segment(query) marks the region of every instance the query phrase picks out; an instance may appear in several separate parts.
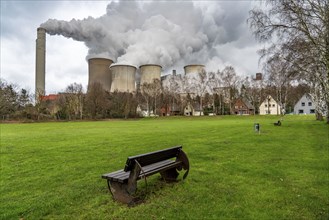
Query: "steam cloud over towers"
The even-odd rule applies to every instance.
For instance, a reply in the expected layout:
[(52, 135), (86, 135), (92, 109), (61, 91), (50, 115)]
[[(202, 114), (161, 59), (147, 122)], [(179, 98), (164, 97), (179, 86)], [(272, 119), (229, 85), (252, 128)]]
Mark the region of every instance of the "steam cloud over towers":
[[(138, 66), (149, 63), (160, 64), (165, 71), (169, 68), (190, 63), (200, 63), (207, 64), (208, 61), (214, 58), (219, 59), (218, 54), (219, 46), (233, 42), (241, 37), (241, 30), (232, 28), (242, 23), (245, 24), (245, 17), (238, 14), (237, 10), (228, 13), (230, 6), (228, 3), (219, 4), (215, 2), (207, 3), (207, 7), (199, 3), (187, 1), (171, 2), (150, 2), (121, 1), (117, 2), (112, 2), (107, 6), (106, 13), (102, 16), (97, 18), (89, 17), (81, 20), (73, 19), (70, 21), (51, 19), (40, 25), (51, 35), (61, 35), (75, 40), (84, 42), (89, 49), (87, 58), (100, 57), (110, 58), (117, 63)], [(234, 23), (233, 25), (226, 21), (234, 16)], [(245, 7), (240, 4), (236, 7)], [(243, 3), (246, 5), (250, 3)]]
[[(218, 68), (225, 65), (222, 57), (228, 54), (218, 55), (229, 44), (240, 41), (247, 30), (241, 28), (241, 24), (245, 24), (246, 15), (237, 10), (231, 11), (232, 4), (225, 2), (221, 3), (215, 2), (210, 2), (206, 5), (199, 2), (185, 1), (163, 2), (148, 1), (144, 2), (136, 1), (114, 1), (107, 5), (105, 14), (97, 18), (89, 17), (81, 20), (75, 19), (67, 21), (51, 19), (40, 25), (49, 35), (61, 35), (84, 43), (88, 48), (87, 60), (94, 58), (102, 58), (109, 59), (120, 65), (126, 64), (136, 66), (142, 66), (146, 64), (162, 65), (161, 71), (167, 72), (171, 69), (181, 67), (187, 64), (195, 63), (210, 64), (214, 65)], [(106, 89), (112, 90), (112, 79), (106, 78), (104, 73), (103, 83), (107, 84)], [(93, 71), (89, 66), (89, 83), (95, 81)], [(249, 7), (247, 2), (234, 6), (241, 8)], [(238, 42), (235, 47), (239, 47)]]

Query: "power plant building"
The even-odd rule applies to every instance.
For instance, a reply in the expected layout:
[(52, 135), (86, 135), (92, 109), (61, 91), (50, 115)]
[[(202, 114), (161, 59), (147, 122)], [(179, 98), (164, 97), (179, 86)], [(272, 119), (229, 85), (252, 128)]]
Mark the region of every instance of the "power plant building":
[(161, 80), (161, 74), (162, 68), (160, 65), (152, 64), (144, 64), (146, 65), (142, 65), (139, 67), (140, 73), (140, 85), (142, 85), (145, 83), (151, 83), (155, 80)]
[[(137, 69), (135, 66), (122, 64), (115, 64), (112, 59), (102, 58), (90, 58), (88, 61), (88, 72), (89, 76), (88, 83), (88, 87), (94, 83), (100, 83), (105, 91), (112, 92), (116, 91), (121, 92), (136, 92), (136, 73)], [(35, 77), (35, 93), (36, 99), (45, 95), (46, 48), (46, 29), (40, 27), (37, 29), (36, 50)], [(140, 76), (139, 85), (143, 85), (145, 83), (151, 83), (155, 80), (161, 81), (162, 66), (155, 64), (146, 64), (140, 66), (139, 69)], [(195, 64), (184, 66), (185, 74), (197, 73), (204, 70), (205, 65)], [(173, 75), (177, 75), (175, 70)]]
[(38, 27), (37, 31), (36, 48), (36, 56), (35, 83), (35, 93), (36, 99), (38, 99), (40, 95), (45, 95), (45, 69), (46, 57), (45, 59), (46, 53), (46, 30), (43, 28)]
[(101, 58), (92, 58), (88, 60), (89, 73), (89, 77), (88, 84), (89, 86), (93, 84), (94, 83), (100, 83), (102, 86), (104, 90), (111, 91), (111, 78), (110, 65), (114, 63), (111, 59)]
[(110, 68), (111, 73), (112, 77), (111, 88), (111, 92), (117, 91), (120, 92), (135, 92), (136, 88), (135, 87), (135, 80), (136, 72), (137, 68), (135, 66), (120, 64), (112, 64)]

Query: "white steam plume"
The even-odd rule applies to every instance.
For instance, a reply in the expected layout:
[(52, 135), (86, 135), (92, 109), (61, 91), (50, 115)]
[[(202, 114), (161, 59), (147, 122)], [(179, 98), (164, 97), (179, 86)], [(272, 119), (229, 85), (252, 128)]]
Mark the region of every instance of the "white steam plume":
[[(196, 63), (205, 64), (214, 60), (220, 60), (216, 46), (234, 41), (239, 38), (239, 31), (228, 31), (233, 28), (230, 24), (224, 22), (230, 12), (227, 12), (232, 5), (224, 5), (217, 2), (207, 2), (207, 4), (188, 2), (189, 1), (173, 2), (147, 2), (121, 1), (119, 2), (111, 2), (107, 7), (106, 14), (98, 18), (89, 17), (82, 20), (63, 21), (51, 19), (40, 25), (51, 35), (62, 35), (75, 40), (84, 42), (89, 49), (87, 58), (96, 57), (108, 57), (119, 63), (126, 63), (138, 66), (143, 64), (152, 63), (162, 65), (164, 69), (182, 64), (186, 64)], [(237, 13), (236, 26), (245, 22), (245, 17)]]

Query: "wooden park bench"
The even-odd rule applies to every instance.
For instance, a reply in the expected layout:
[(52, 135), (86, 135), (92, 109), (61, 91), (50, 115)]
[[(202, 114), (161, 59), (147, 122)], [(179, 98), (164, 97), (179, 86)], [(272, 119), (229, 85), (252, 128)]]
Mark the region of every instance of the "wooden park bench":
[(179, 171), (183, 169), (186, 170), (183, 179), (187, 177), (189, 170), (189, 161), (187, 155), (183, 151), (181, 146), (177, 146), (171, 148), (129, 157), (127, 159), (124, 169), (120, 170), (110, 173), (102, 175), (102, 178), (107, 180), (108, 187), (113, 196), (114, 199), (123, 203), (130, 204), (134, 203), (134, 195), (137, 189), (137, 180), (144, 178), (146, 182), (146, 177), (160, 172), (162, 178), (166, 181), (175, 181), (179, 174), (177, 170)]

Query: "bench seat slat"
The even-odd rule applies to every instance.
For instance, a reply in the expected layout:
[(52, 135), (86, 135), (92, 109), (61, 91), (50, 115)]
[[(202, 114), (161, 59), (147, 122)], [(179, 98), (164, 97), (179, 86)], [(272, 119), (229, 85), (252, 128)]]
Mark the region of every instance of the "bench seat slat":
[[(147, 176), (151, 175), (160, 171), (165, 171), (165, 170), (179, 166), (182, 163), (179, 161), (169, 160), (166, 160), (142, 167), (143, 171), (142, 170), (138, 179), (142, 178), (144, 175)], [(112, 181), (120, 182), (122, 183), (127, 182), (130, 174), (130, 171), (126, 172), (122, 169), (111, 173), (105, 174), (102, 175), (102, 178), (111, 180)]]
[[(147, 173), (145, 170), (145, 176), (148, 176), (158, 172), (167, 170), (172, 168), (177, 167), (181, 164), (183, 163), (180, 161), (175, 162), (175, 161), (172, 163), (168, 164), (166, 166), (158, 167), (153, 168), (155, 169), (150, 169)], [(144, 175), (143, 174), (142, 172), (139, 178), (140, 178)]]
[(108, 174), (106, 178), (107, 179), (111, 180), (112, 181), (120, 182), (122, 183), (129, 178), (130, 172), (125, 172), (124, 170), (120, 170), (120, 172), (113, 175), (111, 174), (113, 173)]
[(115, 176), (119, 175), (123, 172), (125, 171), (122, 169), (120, 170), (109, 173), (101, 175), (103, 176), (101, 177), (110, 176)]

